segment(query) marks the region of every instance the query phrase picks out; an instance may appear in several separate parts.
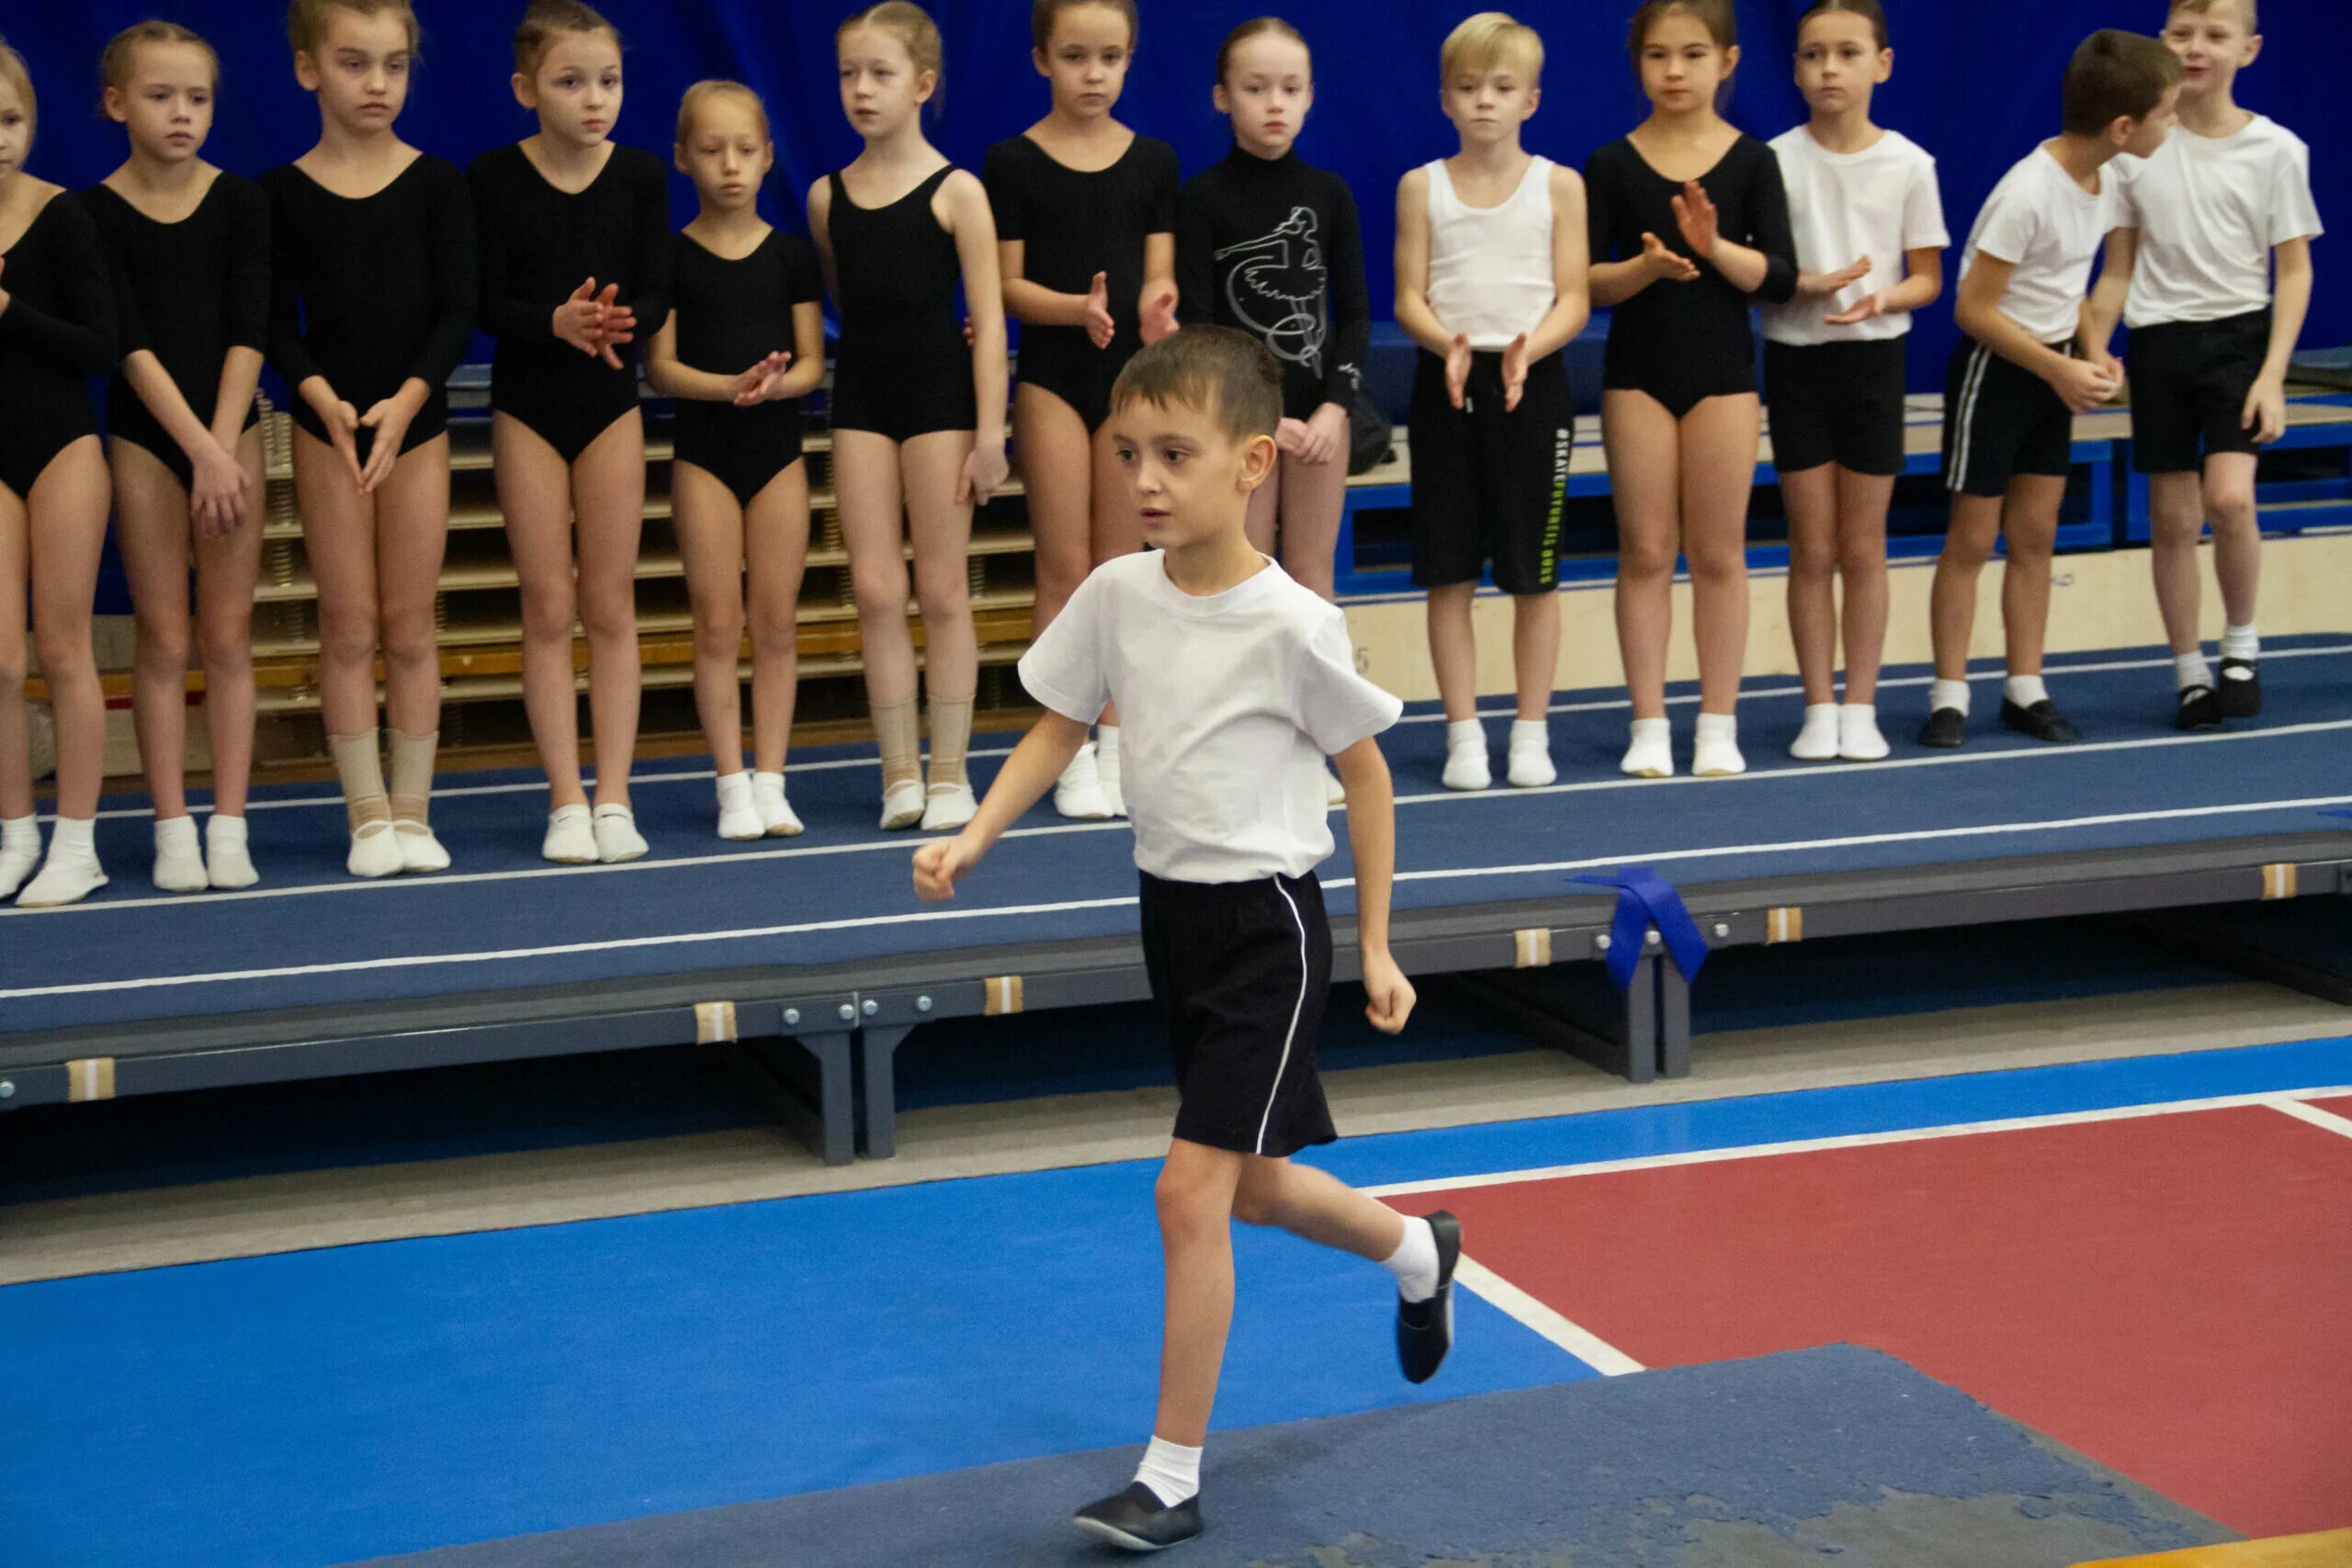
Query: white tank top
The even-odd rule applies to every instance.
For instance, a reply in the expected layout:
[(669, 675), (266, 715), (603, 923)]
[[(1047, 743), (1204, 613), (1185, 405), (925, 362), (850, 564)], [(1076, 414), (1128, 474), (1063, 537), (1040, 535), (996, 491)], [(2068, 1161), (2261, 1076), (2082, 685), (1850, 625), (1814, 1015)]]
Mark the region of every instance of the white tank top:
[(1470, 208), (1461, 201), (1442, 159), (1427, 164), (1430, 235), (1428, 299), (1440, 322), (1449, 333), (1464, 334), (1475, 350), (1501, 350), (1521, 333), (1532, 332), (1554, 304), (1555, 294), (1552, 252), (1554, 211), (1549, 184), (1552, 161), (1534, 156), (1516, 189), (1501, 205), (1487, 209)]

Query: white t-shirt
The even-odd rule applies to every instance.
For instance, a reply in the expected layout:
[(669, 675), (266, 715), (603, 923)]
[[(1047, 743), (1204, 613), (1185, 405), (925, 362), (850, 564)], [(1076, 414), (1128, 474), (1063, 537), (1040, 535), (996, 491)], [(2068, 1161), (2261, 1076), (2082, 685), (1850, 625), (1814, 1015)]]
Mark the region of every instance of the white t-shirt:
[(2310, 184), (2308, 148), (2301, 139), (2258, 114), (2242, 130), (2222, 138), (2204, 137), (2178, 125), (2149, 160), (2118, 157), (2119, 226), (2138, 228), (2141, 238), (2124, 318), (2129, 326), (2219, 320), (2264, 310), (2271, 304), (2271, 249), (2292, 240), (2317, 236), (2323, 231)]
[(1823, 147), (1803, 124), (1771, 141), (1787, 195), (1799, 270), (1815, 273), (1832, 272), (1868, 254), (1872, 269), (1854, 285), (1828, 299), (1804, 299), (1762, 309), (1765, 337), (1788, 345), (1894, 339), (1910, 331), (1909, 312), (1888, 313), (1851, 326), (1827, 326), (1822, 319), (1898, 285), (1905, 276), (1905, 252), (1950, 245), (1932, 156), (1902, 134), (1888, 130), (1873, 145), (1854, 152), (1834, 152)]
[(1148, 551), (1110, 560), (1092, 572), (1019, 663), (1020, 675), (1030, 694), (1057, 714), (1090, 725), (1112, 700), (1121, 714), (1122, 791), (1134, 826), (1137, 867), (1159, 878), (1196, 883), (1229, 883), (1306, 874), (1332, 852), (1323, 760), (1393, 725), (1403, 705), (1357, 673), (1344, 614), (1272, 563), (1231, 590), (1209, 597), (1187, 594), (1168, 579), (1160, 552)]
[(1987, 199), (1972, 230), (1958, 276), (1963, 280), (1979, 252), (2012, 265), (2015, 272), (1997, 307), (2042, 344), (2052, 344), (2075, 339), (2092, 268), (2109, 231), (2118, 226), (2117, 180), (2111, 168), (2102, 168), (2098, 194), (2086, 191), (2044, 146), (2011, 167)]

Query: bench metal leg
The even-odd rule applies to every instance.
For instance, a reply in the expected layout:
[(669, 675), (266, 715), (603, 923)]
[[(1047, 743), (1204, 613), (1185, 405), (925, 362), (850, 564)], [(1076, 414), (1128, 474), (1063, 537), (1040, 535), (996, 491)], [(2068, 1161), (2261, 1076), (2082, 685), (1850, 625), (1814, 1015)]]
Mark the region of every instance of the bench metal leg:
[[(854, 1160), (855, 1137), (852, 1077), (852, 1032), (802, 1034), (741, 1043), (741, 1048), (722, 1048), (768, 1101), (782, 1121), (830, 1166), (846, 1166)], [(797, 1047), (797, 1054), (777, 1051), (777, 1047)]]
[(868, 1025), (861, 1031), (862, 1102), (858, 1122), (859, 1152), (870, 1158), (882, 1159), (895, 1156), (895, 1053), (915, 1026), (903, 1024)]
[(1657, 959), (1645, 955), (1640, 962), (1629, 988), (1620, 993), (1597, 967), (1490, 971), (1453, 976), (1446, 982), (1510, 1016), (1537, 1043), (1555, 1048), (1639, 1084), (1655, 1081), (1659, 1066)]
[(1657, 1029), (1658, 1055), (1657, 1071), (1661, 1078), (1687, 1077), (1690, 1070), (1690, 985), (1670, 961), (1652, 960), (1652, 966), (1656, 969), (1658, 998)]

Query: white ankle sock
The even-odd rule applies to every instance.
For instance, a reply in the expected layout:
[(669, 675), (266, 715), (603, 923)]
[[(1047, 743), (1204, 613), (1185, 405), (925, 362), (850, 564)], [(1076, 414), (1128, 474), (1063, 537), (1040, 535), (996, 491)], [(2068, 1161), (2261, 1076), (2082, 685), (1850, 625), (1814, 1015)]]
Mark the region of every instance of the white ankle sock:
[(2021, 708), (2030, 708), (2034, 704), (2049, 699), (2045, 681), (2039, 675), (2025, 676), (2012, 675), (2006, 678), (2004, 689), (2006, 699)]
[(1669, 777), (1673, 772), (1670, 722), (1666, 718), (1634, 718), (1631, 724), (1629, 747), (1621, 763), (1621, 770), (1631, 776)]
[(233, 890), (252, 886), (260, 880), (250, 858), (247, 824), (243, 816), (227, 816), (216, 811), (208, 820), (205, 830), (208, 879), (214, 889)]
[(1696, 719), (1692, 770), (1694, 775), (1721, 776), (1745, 773), (1746, 763), (1736, 740), (1736, 715), (1701, 713)]
[(754, 803), (752, 775), (748, 772), (739, 771), (717, 777), (718, 834), (723, 840), (748, 840), (763, 837), (766, 831)]
[(193, 818), (182, 816), (155, 821), (153, 837), (155, 850), (153, 879), (159, 889), (169, 892), (204, 891), (209, 885), (202, 855), (198, 829)]
[(1446, 733), (1446, 756), (1441, 780), (1447, 788), (1468, 791), (1484, 790), (1491, 786), (1492, 777), (1483, 727), (1476, 718), (1448, 722)]
[(50, 860), (56, 862), (97, 863), (95, 850), (95, 818), (74, 819), (60, 816), (54, 822), (50, 846)]
[(2186, 691), (2198, 687), (2211, 688), (2213, 683), (2212, 671), (2202, 651), (2175, 656), (2174, 661), (2177, 685), (2179, 690)]
[(1440, 1261), (1431, 1227), (1426, 1219), (1417, 1216), (1405, 1216), (1403, 1223), (1403, 1238), (1395, 1252), (1381, 1264), (1396, 1279), (1400, 1294), (1407, 1302), (1425, 1302), (1434, 1295), (1438, 1287)]
[(1174, 1507), (1198, 1495), (1200, 1488), (1199, 1473), (1203, 1448), (1181, 1446), (1154, 1436), (1150, 1440), (1136, 1479), (1149, 1488), (1166, 1507)]
[(1836, 758), (1838, 750), (1839, 709), (1837, 704), (1810, 704), (1805, 706), (1800, 733), (1790, 748), (1791, 755), (1800, 761), (1823, 761)]
[(2225, 626), (2220, 646), (2220, 652), (2222, 658), (2257, 660), (2259, 656), (2259, 638), (2256, 626), (2250, 623), (2244, 626)]
[(1556, 781), (1556, 771), (1550, 758), (1548, 721), (1543, 720), (1514, 720), (1510, 729), (1508, 750), (1508, 782), (1521, 788), (1547, 786)]
[(0, 898), (10, 896), (39, 863), (41, 852), (41, 840), (37, 814), (0, 821)]
[(1891, 747), (1878, 728), (1874, 704), (1849, 704), (1838, 707), (1838, 755), (1846, 761), (1881, 761), (1891, 754)]
[(1930, 694), (1930, 712), (1948, 708), (1966, 715), (1970, 709), (1970, 685), (1965, 680), (1947, 680), (1939, 678), (1931, 682)]

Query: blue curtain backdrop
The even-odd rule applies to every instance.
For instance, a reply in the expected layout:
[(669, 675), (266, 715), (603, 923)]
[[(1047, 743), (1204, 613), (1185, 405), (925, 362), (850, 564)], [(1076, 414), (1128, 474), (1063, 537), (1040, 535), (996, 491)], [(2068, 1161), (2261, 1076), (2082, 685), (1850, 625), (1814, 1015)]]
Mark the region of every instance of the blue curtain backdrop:
[[(1956, 242), (2002, 171), (2057, 127), (2059, 78), (2074, 43), (2097, 26), (2161, 27), (2164, 0), (1997, 5), (1970, 0), (1888, 0), (1897, 56), (1894, 79), (1878, 92), (1874, 115), (1934, 152)], [(223, 92), (209, 156), (248, 175), (300, 153), (316, 137), (316, 111), (293, 82), (277, 0), (88, 0), (76, 6), (21, 0), (0, 27), (28, 60), (44, 110), (32, 171), (76, 187), (100, 179), (121, 157), (120, 132), (96, 114), (96, 60), (113, 31), (147, 15), (166, 15), (207, 34), (224, 55)], [(798, 228), (805, 186), (858, 150), (837, 105), (830, 39), (844, 7), (806, 0), (605, 0), (603, 8), (628, 36), (628, 96), (617, 134), (625, 141), (666, 150), (681, 90), (705, 75), (741, 78), (767, 97), (779, 156), (767, 206), (774, 220)], [(1376, 314), (1386, 317), (1395, 180), (1407, 167), (1454, 150), (1435, 94), (1437, 48), (1476, 0), (1294, 0), (1283, 10), (1315, 47), (1318, 97), (1302, 140), (1303, 155), (1346, 176), (1363, 211)], [(424, 61), (399, 129), (416, 144), (458, 162), (534, 128), (510, 95), (508, 40), (522, 4), (417, 0), (426, 30)], [(1542, 31), (1549, 51), (1544, 103), (1527, 132), (1531, 149), (1575, 164), (1645, 112), (1623, 45), (1632, 0), (1520, 0), (1516, 13)], [(2241, 101), (2284, 122), (2312, 142), (2319, 206), (2326, 221), (2352, 227), (2352, 152), (2336, 82), (2345, 0), (2263, 0), (2267, 52), (2241, 80)], [(936, 0), (948, 63), (934, 137), (948, 156), (976, 169), (989, 142), (1018, 132), (1046, 110), (1046, 90), (1030, 64), (1026, 0)], [(1144, 34), (1119, 113), (1134, 127), (1173, 141), (1189, 174), (1223, 154), (1227, 136), (1209, 103), (1216, 44), (1254, 0), (1142, 0)], [(1745, 51), (1729, 113), (1743, 128), (1769, 139), (1804, 115), (1788, 67), (1801, 0), (1740, 0)], [(2307, 346), (2352, 342), (2352, 298), (2323, 242)], [(1936, 386), (1951, 336), (1949, 297), (1919, 321), (1911, 370), (1915, 386)], [(682, 177), (673, 195), (680, 221), (693, 213), (693, 191)]]

